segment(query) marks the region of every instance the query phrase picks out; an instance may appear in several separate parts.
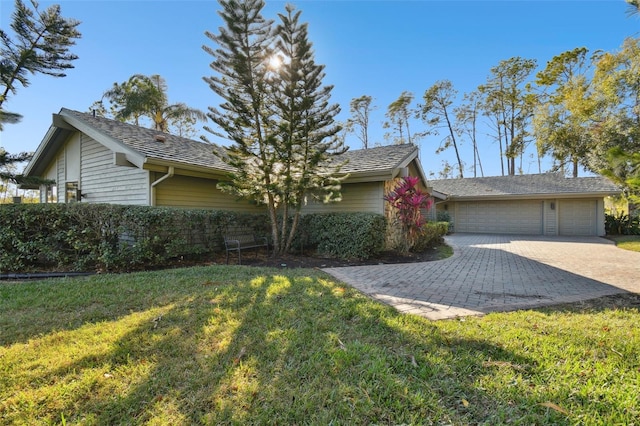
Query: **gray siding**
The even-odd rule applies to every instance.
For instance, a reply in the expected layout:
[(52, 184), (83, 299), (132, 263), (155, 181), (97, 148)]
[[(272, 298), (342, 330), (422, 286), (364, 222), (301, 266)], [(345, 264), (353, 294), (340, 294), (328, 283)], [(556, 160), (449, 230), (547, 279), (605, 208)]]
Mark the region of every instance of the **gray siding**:
[(82, 202), (95, 203), (107, 203), (137, 205), (149, 205), (149, 172), (133, 167), (118, 166), (114, 164), (114, 156), (113, 152), (86, 135), (82, 135), (81, 154), (81, 173), (80, 186), (83, 197)]
[(342, 201), (335, 203), (326, 204), (309, 198), (307, 204), (303, 206), (302, 213), (354, 212), (369, 212), (373, 213), (384, 214), (383, 186), (383, 182), (372, 182), (367, 183), (343, 184), (341, 189), (342, 197)]
[[(250, 212), (261, 212), (266, 210), (245, 201), (237, 201), (235, 197), (223, 192), (216, 188), (217, 181), (199, 178), (183, 176), (174, 176), (159, 183), (155, 188), (155, 205), (169, 207), (196, 208), (226, 210)], [(155, 179), (161, 178), (162, 174), (156, 174)]]
[(545, 200), (544, 203), (544, 235), (551, 236), (558, 235), (557, 219), (558, 213), (558, 200)]
[(65, 175), (66, 175), (65, 170), (65, 162), (64, 147), (57, 157), (57, 176), (56, 180), (57, 184), (57, 198), (59, 203), (65, 203), (65, 186), (66, 182)]

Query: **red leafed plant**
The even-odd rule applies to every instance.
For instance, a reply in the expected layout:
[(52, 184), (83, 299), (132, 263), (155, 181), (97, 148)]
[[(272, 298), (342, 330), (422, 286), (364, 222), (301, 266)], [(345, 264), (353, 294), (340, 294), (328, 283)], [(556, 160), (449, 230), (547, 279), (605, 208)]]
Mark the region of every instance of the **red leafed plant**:
[(408, 176), (402, 178), (394, 189), (384, 196), (384, 199), (389, 202), (392, 207), (396, 209), (397, 217), (401, 225), (406, 236), (406, 244), (403, 251), (409, 251), (419, 237), (421, 228), (426, 221), (420, 209), (429, 209), (433, 203), (429, 193), (423, 191), (418, 187), (419, 178), (414, 176)]

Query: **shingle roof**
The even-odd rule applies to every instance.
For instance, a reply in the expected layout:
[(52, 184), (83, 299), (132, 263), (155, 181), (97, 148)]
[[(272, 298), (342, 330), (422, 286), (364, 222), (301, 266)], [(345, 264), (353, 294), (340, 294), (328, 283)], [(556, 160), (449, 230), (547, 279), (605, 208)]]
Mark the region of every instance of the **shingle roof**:
[(453, 199), (460, 198), (487, 198), (505, 196), (532, 196), (536, 195), (545, 196), (560, 194), (597, 194), (608, 195), (620, 193), (620, 189), (608, 179), (599, 176), (591, 177), (567, 178), (560, 174), (554, 173), (524, 175), (455, 179), (436, 180), (428, 181), (433, 189), (438, 192), (446, 195)]
[[(83, 121), (104, 135), (120, 141), (149, 158), (224, 170), (232, 170), (229, 166), (214, 154), (214, 150), (221, 150), (218, 146), (160, 132), (156, 130), (137, 126), (98, 116), (94, 117), (93, 114), (75, 111), (63, 108), (60, 115), (71, 116)], [(166, 138), (163, 142), (157, 141), (155, 136), (161, 134)]]
[[(228, 171), (232, 169), (214, 154), (214, 150), (223, 150), (219, 146), (164, 133), (151, 129), (137, 126), (98, 116), (63, 108), (59, 114), (66, 116), (70, 116), (82, 121), (104, 135), (121, 142), (149, 158), (205, 167)], [(417, 146), (410, 144), (384, 146), (358, 150), (350, 150), (336, 158), (335, 161), (349, 160), (340, 171), (351, 174), (385, 172), (390, 172), (399, 167), (404, 167), (405, 163), (417, 156)], [(158, 134), (162, 134), (165, 138), (164, 142), (155, 141)]]
[(350, 150), (338, 157), (340, 161), (347, 160), (349, 162), (340, 170), (346, 173), (351, 173), (381, 171), (390, 170), (399, 167), (414, 155), (417, 155), (417, 147), (412, 144), (404, 144), (400, 145), (390, 145), (358, 150)]

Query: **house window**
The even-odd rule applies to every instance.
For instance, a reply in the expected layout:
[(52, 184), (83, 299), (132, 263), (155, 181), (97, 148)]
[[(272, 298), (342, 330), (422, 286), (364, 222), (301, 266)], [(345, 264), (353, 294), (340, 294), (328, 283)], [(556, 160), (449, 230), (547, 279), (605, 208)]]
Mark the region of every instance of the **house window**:
[(67, 203), (71, 203), (80, 201), (78, 195), (79, 194), (78, 187), (78, 182), (67, 182), (66, 185), (65, 190), (66, 188), (65, 195), (65, 202)]
[(45, 191), (45, 196), (44, 203), (57, 203), (57, 189), (56, 185), (47, 185)]
[(55, 185), (40, 185), (40, 202), (45, 204), (50, 203), (57, 203), (58, 201), (56, 187)]

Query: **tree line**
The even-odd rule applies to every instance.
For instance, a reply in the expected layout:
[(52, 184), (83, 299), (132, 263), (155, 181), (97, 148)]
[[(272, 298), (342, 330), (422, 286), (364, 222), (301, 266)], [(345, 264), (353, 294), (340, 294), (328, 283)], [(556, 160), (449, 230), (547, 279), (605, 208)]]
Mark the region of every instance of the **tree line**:
[[(486, 81), (475, 90), (460, 97), (450, 80), (438, 81), (428, 88), (416, 103), (412, 93), (404, 92), (388, 106), (382, 127), (388, 129), (387, 138), (393, 143), (416, 143), (420, 138), (430, 135), (441, 135), (442, 139), (436, 153), (452, 149), (455, 153), (456, 163), (453, 169), (442, 170), (445, 177), (465, 177), (465, 161), (462, 157), (460, 147), (463, 142), (472, 145), (473, 165), (473, 176), (483, 175), (478, 134), (479, 124), (488, 124), (490, 141), (498, 143), (502, 175), (522, 174), (522, 159), (526, 149), (532, 145), (537, 153), (539, 168), (541, 158), (549, 154), (554, 159), (554, 171), (563, 170), (577, 178), (580, 167), (595, 173), (617, 174), (622, 178), (633, 171), (631, 165), (625, 169), (620, 157), (640, 151), (640, 39), (628, 38), (617, 52), (590, 52), (584, 47), (564, 52), (552, 58), (543, 69), (536, 72), (537, 60), (517, 57), (502, 61), (491, 69)], [(357, 137), (365, 148), (370, 147), (369, 132), (371, 112), (375, 109), (373, 96), (366, 95), (350, 100), (350, 116), (346, 123), (346, 129)], [(411, 129), (411, 121), (422, 123), (421, 128)]]

